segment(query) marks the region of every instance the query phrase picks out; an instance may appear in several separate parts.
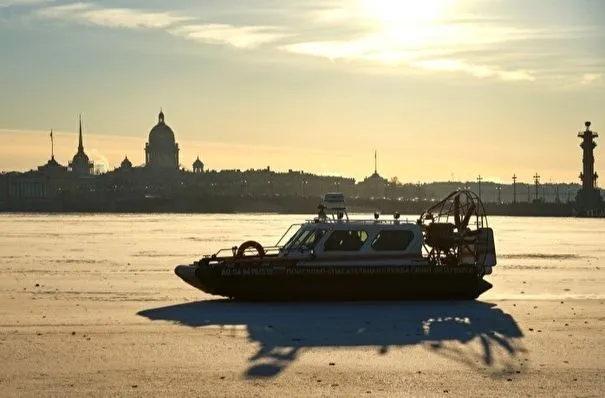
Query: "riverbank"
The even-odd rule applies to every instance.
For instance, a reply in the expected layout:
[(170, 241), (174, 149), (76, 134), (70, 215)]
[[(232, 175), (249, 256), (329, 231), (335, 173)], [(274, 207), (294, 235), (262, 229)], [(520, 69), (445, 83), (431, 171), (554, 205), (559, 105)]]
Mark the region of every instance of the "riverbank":
[[(209, 214), (258, 213), (299, 214), (313, 214), (317, 212), (317, 206), (322, 200), (318, 197), (280, 196), (211, 196), (189, 197), (132, 197), (122, 198), (88, 196), (84, 197), (75, 197), (57, 198), (53, 200), (6, 202), (0, 205), (0, 212), (100, 213), (176, 213)], [(490, 215), (552, 217), (569, 217), (573, 215), (573, 203), (519, 202), (521, 203), (485, 203), (486, 213)], [(347, 205), (351, 213), (370, 213), (378, 212), (390, 216), (396, 212), (409, 215), (418, 215), (437, 202), (387, 199), (375, 199), (347, 198)]]

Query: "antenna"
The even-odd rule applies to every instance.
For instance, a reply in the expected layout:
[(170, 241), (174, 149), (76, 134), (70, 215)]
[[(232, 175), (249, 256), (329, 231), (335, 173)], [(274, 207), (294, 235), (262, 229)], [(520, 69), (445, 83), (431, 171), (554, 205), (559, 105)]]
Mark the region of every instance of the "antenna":
[(54, 143), (53, 136), (53, 132), (52, 128), (50, 132), (51, 148), (51, 159), (54, 159)]

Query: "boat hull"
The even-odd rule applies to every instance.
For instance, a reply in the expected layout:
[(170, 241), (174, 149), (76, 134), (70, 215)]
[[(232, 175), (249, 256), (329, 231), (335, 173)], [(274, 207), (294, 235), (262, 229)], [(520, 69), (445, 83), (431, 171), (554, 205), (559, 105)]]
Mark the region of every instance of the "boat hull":
[(246, 301), (291, 301), (302, 300), (306, 301), (363, 300), (472, 300), (491, 288), (491, 284), (482, 278), (478, 268), (474, 266), (442, 267), (426, 266), (379, 266), (357, 267), (335, 266), (297, 266), (289, 267), (212, 265), (195, 264), (177, 266), (175, 272), (179, 277), (189, 284), (206, 293)]

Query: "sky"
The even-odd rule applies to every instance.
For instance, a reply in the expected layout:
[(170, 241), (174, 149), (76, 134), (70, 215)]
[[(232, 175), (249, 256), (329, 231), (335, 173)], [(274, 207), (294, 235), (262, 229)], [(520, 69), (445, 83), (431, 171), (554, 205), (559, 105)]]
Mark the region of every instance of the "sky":
[(510, 183), (513, 173), (526, 183), (538, 172), (544, 182), (578, 182), (582, 156), (577, 135), (588, 119), (603, 136), (595, 151), (597, 172), (605, 173), (605, 0), (181, 0), (94, 0), (90, 1), (0, 0), (0, 170), (29, 170), (48, 161), (51, 152), (49, 131), (53, 129), (55, 158), (65, 165), (77, 150), (78, 114), (82, 114), (85, 150), (96, 163), (111, 171), (126, 155), (135, 165), (144, 164), (144, 145), (161, 109), (181, 148), (180, 161), (188, 169), (198, 155), (208, 169), (290, 169), (362, 179), (374, 172), (374, 151), (378, 152), (378, 173), (405, 182), (454, 180), (473, 181), (480, 175), (486, 180)]

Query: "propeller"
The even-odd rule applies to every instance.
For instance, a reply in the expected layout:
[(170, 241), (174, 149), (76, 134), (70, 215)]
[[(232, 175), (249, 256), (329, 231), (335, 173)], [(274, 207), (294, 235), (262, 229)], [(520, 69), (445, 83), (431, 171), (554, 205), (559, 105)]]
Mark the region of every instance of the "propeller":
[(470, 220), (470, 219), (474, 213), (476, 207), (474, 203), (472, 203), (469, 207), (460, 227), (458, 230), (461, 231), (461, 229), (466, 229)]
[(466, 210), (463, 218), (461, 218), (461, 208), (460, 195), (456, 195), (454, 198), (454, 214), (455, 226), (459, 233), (461, 233), (466, 229), (471, 218), (476, 208), (475, 204), (471, 203)]
[(454, 215), (455, 225), (458, 230), (460, 230), (459, 226), (461, 225), (460, 212), (460, 198), (457, 194), (454, 198)]

